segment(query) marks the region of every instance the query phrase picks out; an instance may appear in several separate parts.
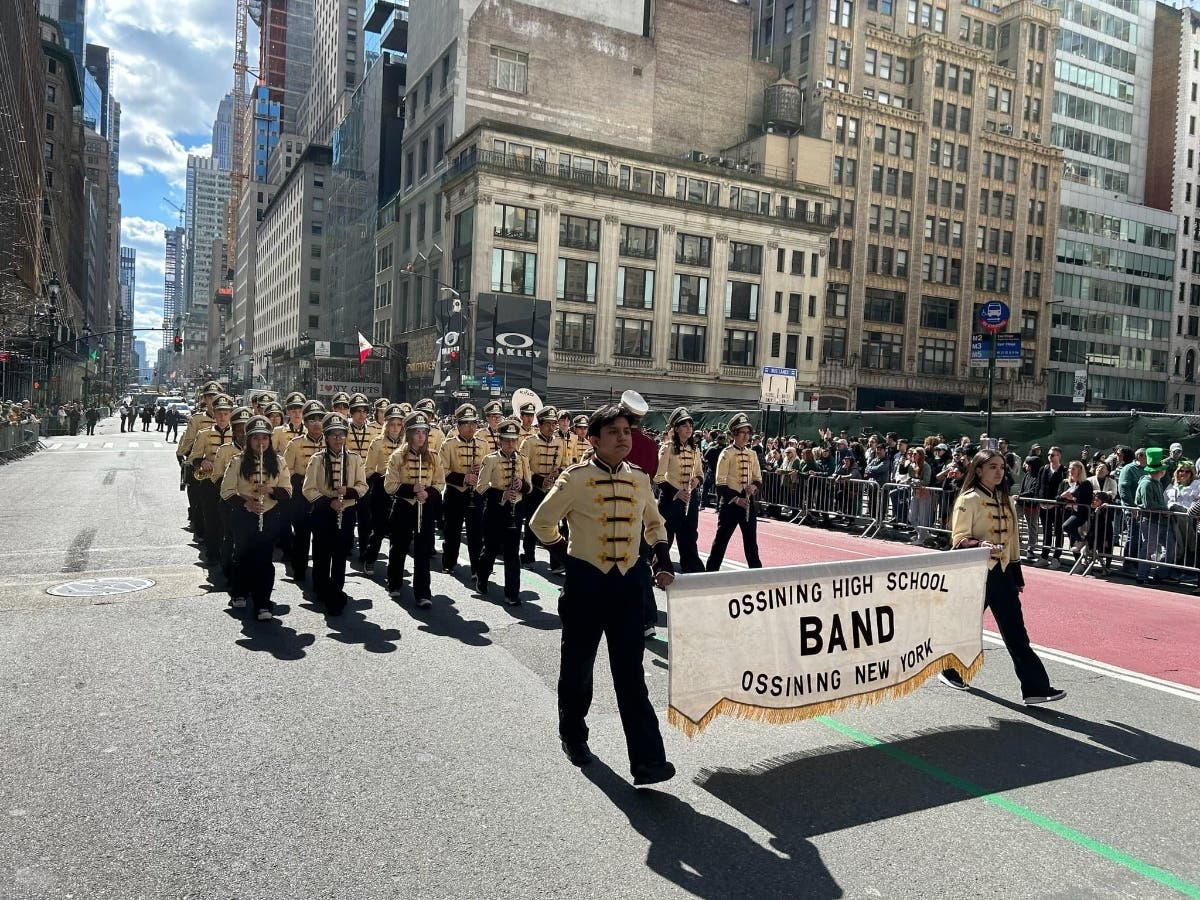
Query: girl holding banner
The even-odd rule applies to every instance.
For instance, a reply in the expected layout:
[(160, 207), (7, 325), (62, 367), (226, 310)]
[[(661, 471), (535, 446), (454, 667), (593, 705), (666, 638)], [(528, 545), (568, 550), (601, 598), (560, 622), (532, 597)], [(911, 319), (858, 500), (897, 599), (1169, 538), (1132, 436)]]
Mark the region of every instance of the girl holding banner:
[[(951, 541), (955, 549), (982, 547), (991, 549), (985, 592), (985, 608), (991, 609), (1021, 685), (1025, 705), (1030, 706), (1057, 701), (1065, 697), (1065, 692), (1051, 686), (1044, 665), (1031, 647), (1023, 618), (1019, 595), (1024, 588), (1015, 504), (1004, 484), (1005, 464), (1003, 455), (998, 450), (986, 449), (977, 452), (970, 464), (952, 514)], [(967, 685), (956, 671), (947, 668), (938, 678), (944, 685), (966, 691)]]

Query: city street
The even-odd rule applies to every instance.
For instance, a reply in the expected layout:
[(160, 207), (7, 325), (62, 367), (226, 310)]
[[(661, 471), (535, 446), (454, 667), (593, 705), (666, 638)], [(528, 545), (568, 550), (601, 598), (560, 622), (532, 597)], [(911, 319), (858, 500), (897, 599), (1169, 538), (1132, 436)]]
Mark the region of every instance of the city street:
[[(657, 897), (1200, 897), (1200, 659), (1200, 598), (1039, 570), (1029, 572), (1024, 601), (1031, 636), (1067, 699), (1048, 708), (1024, 709), (1008, 656), (985, 621), (986, 664), (968, 694), (932, 682), (905, 699), (781, 727), (725, 718), (691, 741), (665, 723), (669, 641), (648, 641), (644, 668), (677, 778), (649, 790), (632, 787), (604, 649), (597, 664), (590, 744), (601, 760), (580, 771), (565, 760), (556, 734), (557, 578), (548, 574), (545, 553), (523, 579), (525, 604), (513, 609), (473, 594), (465, 579), (434, 573), (432, 610), (390, 600), (382, 585), (355, 571), (346, 586), (356, 602), (344, 616), (326, 621), (277, 565), (276, 599), (287, 606), (276, 622), (250, 622), (210, 589), (187, 530), (173, 447), (159, 432), (120, 434), (114, 417), (93, 436), (49, 440), (49, 448), (0, 470), (0, 755), (0, 898), (220, 898)], [(767, 566), (910, 553), (910, 547), (765, 521), (759, 537)], [(149, 579), (146, 589), (112, 596), (54, 596), (48, 588), (97, 576)], [(712, 538), (713, 515), (701, 520), (701, 549)], [(735, 536), (726, 567), (742, 565)]]

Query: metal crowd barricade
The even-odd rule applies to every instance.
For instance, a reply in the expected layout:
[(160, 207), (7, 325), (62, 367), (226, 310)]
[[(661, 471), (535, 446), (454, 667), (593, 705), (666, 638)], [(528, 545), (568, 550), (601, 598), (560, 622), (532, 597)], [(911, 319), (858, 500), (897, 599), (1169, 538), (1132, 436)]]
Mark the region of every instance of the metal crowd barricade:
[(799, 504), (798, 513), (791, 521), (798, 523), (804, 522), (843, 526), (864, 529), (859, 536), (870, 536), (877, 521), (879, 502), (878, 484), (872, 480), (810, 475), (798, 477), (795, 487), (795, 495)]
[(18, 423), (6, 423), (0, 426), (0, 464), (10, 462), (23, 457), (37, 448), (38, 444), (35, 426)]
[(760, 505), (767, 515), (793, 522), (799, 519), (802, 514), (801, 507), (801, 486), (799, 473), (789, 472), (768, 471), (763, 473), (763, 488), (758, 497)]
[(949, 541), (951, 515), (957, 491), (914, 483), (888, 482), (881, 487), (877, 528), (870, 532), (871, 537), (887, 528), (896, 533), (911, 532), (910, 542), (917, 544), (945, 543)]
[(1158, 511), (1125, 507), (1119, 504), (1105, 504), (1092, 512), (1099, 520), (1099, 528), (1089, 530), (1080, 562), (1073, 570), (1089, 575), (1098, 565), (1107, 574), (1115, 565), (1123, 568), (1140, 582), (1149, 579), (1167, 581), (1196, 579), (1200, 583), (1200, 538), (1197, 531), (1198, 520), (1181, 510)]

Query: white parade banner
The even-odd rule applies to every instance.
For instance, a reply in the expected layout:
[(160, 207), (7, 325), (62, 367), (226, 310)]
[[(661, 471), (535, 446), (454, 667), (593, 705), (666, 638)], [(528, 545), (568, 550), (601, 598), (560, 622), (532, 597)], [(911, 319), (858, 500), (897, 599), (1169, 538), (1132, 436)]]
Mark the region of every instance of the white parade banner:
[(692, 736), (722, 714), (774, 723), (825, 715), (849, 706), (867, 705), (908, 694), (931, 676), (951, 667), (969, 681), (982, 665), (982, 613), (989, 552), (986, 548), (846, 562), (682, 575), (668, 588), (669, 636), (669, 722)]

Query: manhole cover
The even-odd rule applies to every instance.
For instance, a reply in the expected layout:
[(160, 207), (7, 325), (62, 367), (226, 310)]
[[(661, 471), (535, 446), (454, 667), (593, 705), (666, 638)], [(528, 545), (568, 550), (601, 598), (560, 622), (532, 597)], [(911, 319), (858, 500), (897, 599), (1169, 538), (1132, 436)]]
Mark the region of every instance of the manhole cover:
[(72, 581), (57, 585), (47, 590), (50, 595), (70, 597), (90, 597), (120, 594), (143, 590), (156, 584), (153, 580), (142, 578), (96, 578)]

